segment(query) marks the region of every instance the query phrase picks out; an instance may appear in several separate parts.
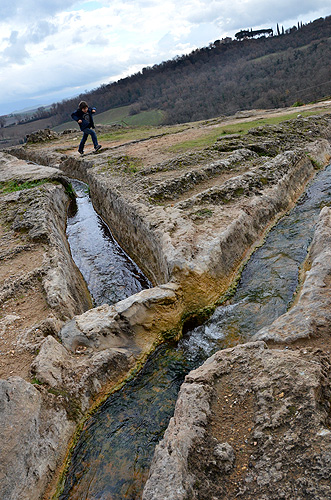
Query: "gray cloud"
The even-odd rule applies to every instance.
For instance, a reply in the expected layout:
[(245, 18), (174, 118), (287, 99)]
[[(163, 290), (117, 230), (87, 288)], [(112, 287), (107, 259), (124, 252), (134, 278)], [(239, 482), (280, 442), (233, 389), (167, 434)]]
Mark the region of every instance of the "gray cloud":
[(9, 63), (25, 64), (25, 62), (30, 56), (26, 48), (26, 44), (31, 43), (38, 44), (44, 40), (48, 36), (57, 32), (58, 30), (53, 24), (46, 21), (39, 21), (23, 32), (13, 30), (8, 38), (5, 38), (4, 41), (8, 42), (8, 46), (2, 51), (2, 58)]
[(75, 44), (79, 44), (83, 42), (83, 38), (82, 36), (77, 34), (78, 35), (75, 35), (72, 39), (72, 43)]
[(12, 31), (10, 37), (4, 40), (9, 41), (9, 44), (3, 52), (2, 54), (3, 58), (9, 62), (14, 62), (18, 64), (24, 64), (25, 60), (30, 57), (25, 47), (25, 41), (19, 36), (19, 32), (15, 30), (16, 31)]
[(108, 39), (104, 36), (101, 34), (98, 35), (98, 36), (88, 42), (89, 45), (105, 46), (109, 45), (109, 39)]
[(37, 44), (43, 41), (46, 37), (55, 33), (58, 32), (58, 27), (54, 26), (54, 24), (47, 22), (49, 21), (41, 20), (43, 21), (39, 21), (36, 25), (32, 27), (32, 31), (29, 35), (29, 41), (33, 43)]

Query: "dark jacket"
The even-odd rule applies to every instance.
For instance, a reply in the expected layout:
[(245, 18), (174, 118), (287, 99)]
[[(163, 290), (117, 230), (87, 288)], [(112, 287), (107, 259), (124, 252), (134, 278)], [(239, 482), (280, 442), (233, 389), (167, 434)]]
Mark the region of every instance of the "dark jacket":
[(83, 131), (88, 128), (95, 128), (94, 122), (93, 119), (92, 110), (94, 110), (97, 108), (92, 108), (88, 107), (88, 112), (90, 119), (90, 123), (87, 122), (87, 120), (84, 120), (84, 115), (85, 113), (79, 108), (74, 112), (71, 114), (71, 118), (76, 121), (78, 122), (78, 120), (82, 120), (82, 124), (79, 124), (81, 130)]

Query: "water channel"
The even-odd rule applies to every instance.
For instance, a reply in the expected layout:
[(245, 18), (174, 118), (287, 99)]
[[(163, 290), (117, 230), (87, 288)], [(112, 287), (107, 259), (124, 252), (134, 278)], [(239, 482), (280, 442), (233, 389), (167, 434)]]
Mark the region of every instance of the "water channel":
[(257, 249), (245, 267), (235, 294), (225, 306), (218, 307), (211, 318), (204, 324), (187, 333), (177, 345), (164, 345), (156, 351), (139, 374), (119, 391), (109, 397), (85, 425), (73, 454), (61, 499), (88, 500), (138, 500), (141, 496), (155, 446), (162, 436), (172, 415), (179, 388), (187, 372), (200, 365), (206, 358), (219, 349), (245, 341), (261, 328), (270, 324), (289, 307), (298, 284), (299, 267), (306, 257), (320, 210), (324, 204), (331, 204), (331, 165), (317, 175), (297, 204), (269, 233), (263, 246)]
[(89, 189), (87, 185), (77, 180), (70, 180), (76, 193), (76, 202), (70, 205), (67, 223), (67, 237), (73, 259), (80, 270), (86, 282), (95, 306), (105, 303), (113, 304), (152, 285), (137, 266), (115, 241), (109, 228), (99, 215), (94, 210), (89, 194)]

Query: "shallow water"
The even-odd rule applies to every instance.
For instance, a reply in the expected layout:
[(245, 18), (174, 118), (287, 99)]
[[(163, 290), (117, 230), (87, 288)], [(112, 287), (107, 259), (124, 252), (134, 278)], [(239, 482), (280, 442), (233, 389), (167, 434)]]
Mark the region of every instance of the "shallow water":
[(83, 275), (93, 299), (94, 305), (98, 306), (104, 303), (111, 304), (115, 303), (146, 288), (153, 286), (137, 266), (115, 241), (108, 226), (94, 210), (88, 191), (88, 186), (82, 182), (75, 180), (70, 180), (77, 195), (76, 203), (71, 204), (68, 215), (67, 226), (67, 236), (73, 259)]
[(217, 308), (211, 318), (205, 324), (190, 332), (178, 345), (187, 352), (187, 356), (192, 360), (204, 359), (221, 348), (240, 342), (244, 342), (262, 328), (270, 324), (287, 310), (292, 300), (298, 284), (299, 268), (307, 256), (307, 252), (313, 236), (315, 225), (318, 219), (321, 208), (331, 201), (331, 165), (325, 171), (320, 172), (293, 209), (285, 216), (279, 222), (269, 233), (263, 245), (257, 249), (243, 270), (236, 292), (232, 298), (229, 305)]
[(208, 356), (222, 348), (242, 342), (285, 312), (291, 302), (298, 283), (298, 270), (306, 256), (320, 210), (324, 203), (331, 203), (331, 165), (325, 170), (319, 173), (295, 208), (271, 230), (263, 246), (255, 252), (245, 267), (235, 294), (228, 305), (217, 308), (211, 318), (204, 324), (187, 333), (177, 346), (164, 346), (157, 350), (140, 373), (121, 390), (110, 396), (86, 424), (74, 452), (61, 500), (69, 499), (139, 500), (145, 482), (155, 446), (162, 436), (172, 415), (178, 391), (186, 373), (201, 364)]
[(135, 499), (141, 497), (141, 492), (146, 481), (150, 462), (155, 446), (161, 438), (172, 414), (179, 389), (185, 375), (190, 369), (181, 351), (163, 346), (154, 353), (136, 379), (126, 384), (124, 388), (110, 397), (98, 410), (98, 416), (89, 420), (85, 426), (78, 444), (75, 449), (64, 492), (60, 499), (111, 499), (116, 498)]

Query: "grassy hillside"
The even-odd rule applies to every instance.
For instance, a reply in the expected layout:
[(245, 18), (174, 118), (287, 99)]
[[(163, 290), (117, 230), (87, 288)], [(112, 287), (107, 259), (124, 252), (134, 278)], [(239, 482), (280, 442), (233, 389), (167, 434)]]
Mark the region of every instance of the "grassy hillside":
[[(106, 125), (110, 125), (118, 123), (133, 126), (156, 126), (161, 124), (164, 116), (163, 111), (157, 110), (143, 111), (137, 114), (131, 115), (129, 114), (133, 106), (124, 106), (108, 110), (100, 114), (96, 113), (94, 120), (96, 124)], [(71, 120), (53, 128), (54, 131), (61, 132), (66, 129), (77, 128), (77, 126), (73, 120)]]

